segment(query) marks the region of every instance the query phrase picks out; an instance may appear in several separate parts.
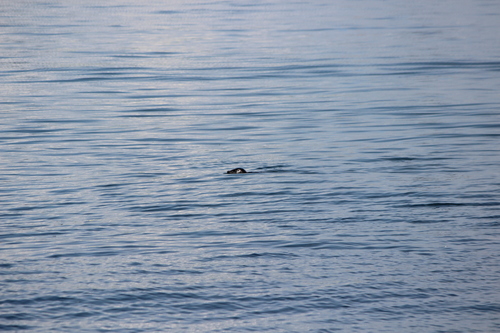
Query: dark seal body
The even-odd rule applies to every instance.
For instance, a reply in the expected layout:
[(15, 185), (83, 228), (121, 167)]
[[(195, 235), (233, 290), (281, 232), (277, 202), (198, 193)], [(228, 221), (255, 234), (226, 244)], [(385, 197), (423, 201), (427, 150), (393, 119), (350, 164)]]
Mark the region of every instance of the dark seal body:
[(240, 168), (235, 168), (237, 169), (234, 169), (227, 171), (227, 174), (232, 174), (243, 173), (247, 173), (244, 169)]

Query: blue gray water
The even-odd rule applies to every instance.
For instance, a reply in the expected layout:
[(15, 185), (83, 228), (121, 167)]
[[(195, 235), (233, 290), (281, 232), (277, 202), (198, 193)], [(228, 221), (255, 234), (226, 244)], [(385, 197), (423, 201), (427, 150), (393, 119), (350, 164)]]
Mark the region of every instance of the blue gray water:
[[(98, 1), (0, 1), (0, 330), (39, 332), (500, 332), (500, 3), (496, 1), (279, 1)], [(240, 166), (253, 173), (229, 175), (225, 171)]]

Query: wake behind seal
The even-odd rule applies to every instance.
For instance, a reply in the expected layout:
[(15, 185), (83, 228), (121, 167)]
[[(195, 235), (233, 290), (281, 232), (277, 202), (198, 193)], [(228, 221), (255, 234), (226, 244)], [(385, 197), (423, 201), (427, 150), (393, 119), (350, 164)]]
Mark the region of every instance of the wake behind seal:
[(247, 171), (242, 168), (236, 168), (231, 170), (230, 170), (225, 173), (228, 174), (234, 174), (243, 173), (247, 173)]

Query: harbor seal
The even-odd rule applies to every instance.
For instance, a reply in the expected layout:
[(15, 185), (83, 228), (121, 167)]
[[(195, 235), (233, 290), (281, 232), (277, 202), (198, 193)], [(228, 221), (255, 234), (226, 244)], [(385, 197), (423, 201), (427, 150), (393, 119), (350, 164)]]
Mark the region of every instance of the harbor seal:
[(242, 168), (235, 168), (237, 169), (233, 169), (226, 172), (228, 174), (246, 173), (248, 172)]

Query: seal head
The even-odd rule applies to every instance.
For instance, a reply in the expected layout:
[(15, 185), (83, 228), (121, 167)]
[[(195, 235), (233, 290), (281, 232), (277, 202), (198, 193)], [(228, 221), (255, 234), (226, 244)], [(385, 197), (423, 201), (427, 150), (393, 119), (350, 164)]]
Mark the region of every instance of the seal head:
[(227, 171), (227, 174), (231, 174), (244, 173), (248, 173), (242, 168), (238, 168), (234, 169)]

